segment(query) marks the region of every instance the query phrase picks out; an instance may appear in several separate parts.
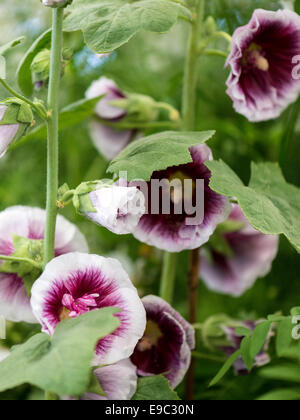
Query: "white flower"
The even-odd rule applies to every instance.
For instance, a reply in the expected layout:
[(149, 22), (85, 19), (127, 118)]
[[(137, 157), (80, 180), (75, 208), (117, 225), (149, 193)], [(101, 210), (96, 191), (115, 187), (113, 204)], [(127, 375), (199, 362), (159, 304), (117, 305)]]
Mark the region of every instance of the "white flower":
[(136, 290), (120, 262), (116, 260), (99, 256), (79, 253), (69, 253), (53, 259), (46, 267), (44, 273), (33, 285), (31, 303), (34, 314), (43, 327), (43, 331), (52, 335), (59, 322), (65, 319), (76, 317), (92, 310), (108, 307), (114, 307), (122, 310), (115, 315), (121, 320), (119, 328), (112, 334), (102, 339), (98, 343), (94, 362), (95, 366), (113, 364), (131, 356), (136, 345), (144, 333), (146, 322), (145, 310)]
[(105, 227), (116, 234), (129, 234), (136, 228), (141, 218), (145, 213), (145, 198), (141, 191), (134, 187), (125, 187), (114, 185), (110, 187), (104, 187), (89, 193), (89, 196), (96, 213), (90, 212), (86, 213), (87, 217), (96, 223)]

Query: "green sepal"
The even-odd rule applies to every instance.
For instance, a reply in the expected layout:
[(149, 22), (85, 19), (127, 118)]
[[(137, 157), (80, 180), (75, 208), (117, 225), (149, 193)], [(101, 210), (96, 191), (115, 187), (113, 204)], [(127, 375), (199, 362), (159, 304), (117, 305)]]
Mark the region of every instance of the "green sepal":
[(86, 213), (95, 213), (98, 211), (94, 207), (90, 198), (89, 193), (96, 190), (109, 187), (113, 184), (113, 180), (97, 180), (95, 181), (91, 181), (85, 182), (79, 185), (74, 192), (73, 199), (73, 204), (77, 212), (82, 215)]
[(45, 48), (36, 55), (33, 60), (30, 67), (31, 70), (33, 75), (33, 81), (35, 82), (40, 81), (47, 82), (49, 78), (50, 70), (50, 59), (51, 53), (50, 49), (46, 48)]
[(4, 125), (21, 124), (31, 125), (34, 120), (34, 117), (30, 105), (21, 100), (17, 98), (9, 98), (0, 102), (1, 105), (7, 106), (7, 109), (1, 121), (0, 120), (0, 125)]
[(39, 278), (42, 272), (43, 250), (43, 240), (36, 240), (25, 238), (20, 236), (14, 235), (13, 238), (13, 248), (16, 250), (9, 257), (25, 258), (29, 261), (5, 261), (1, 264), (0, 269), (0, 273), (6, 273), (17, 274), (22, 280), (25, 286), (28, 296), (30, 296), (32, 286), (36, 279)]
[(111, 105), (126, 110), (127, 114), (125, 119), (129, 121), (142, 122), (148, 122), (155, 121), (158, 116), (158, 112), (157, 105), (154, 99), (148, 96), (139, 94), (128, 94), (127, 98), (111, 101), (110, 102)]

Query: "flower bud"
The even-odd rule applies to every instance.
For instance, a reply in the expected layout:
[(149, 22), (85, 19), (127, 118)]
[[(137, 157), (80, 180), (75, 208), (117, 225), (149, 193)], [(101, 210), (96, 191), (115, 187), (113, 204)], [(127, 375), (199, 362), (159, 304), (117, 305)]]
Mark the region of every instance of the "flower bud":
[(135, 94), (128, 94), (127, 98), (115, 100), (110, 102), (110, 104), (119, 108), (123, 109), (128, 117), (128, 119), (137, 122), (148, 122), (155, 121), (158, 116), (158, 110), (157, 103), (150, 97), (145, 95)]
[(205, 29), (205, 33), (208, 35), (206, 36), (210, 36), (215, 33), (218, 29), (217, 23), (216, 23), (215, 19), (211, 16), (210, 16), (206, 19), (204, 27)]
[(11, 98), (0, 103), (0, 158), (4, 155), (10, 145), (24, 135), (28, 127), (33, 124), (33, 116), (32, 111), (29, 105), (22, 101), (16, 98)]
[(75, 207), (78, 212), (98, 224), (117, 234), (129, 234), (136, 228), (141, 218), (145, 212), (145, 198), (141, 191), (134, 187), (120, 186), (116, 184), (106, 183), (98, 181), (81, 184), (76, 190), (74, 194), (73, 201)]
[(44, 49), (37, 54), (32, 62), (31, 67), (32, 74), (35, 87), (36, 90), (40, 90), (42, 87), (47, 86), (49, 80), (50, 68), (50, 57), (51, 53), (49, 49)]
[(43, 5), (45, 6), (54, 8), (65, 7), (72, 3), (72, 0), (42, 0)]

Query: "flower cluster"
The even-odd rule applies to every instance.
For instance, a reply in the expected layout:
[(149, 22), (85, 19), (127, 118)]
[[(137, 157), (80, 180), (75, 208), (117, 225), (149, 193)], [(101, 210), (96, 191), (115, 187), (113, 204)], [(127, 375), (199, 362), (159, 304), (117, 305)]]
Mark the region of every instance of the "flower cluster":
[[(82, 396), (81, 400), (130, 400), (135, 394), (139, 377), (164, 375), (173, 389), (182, 382), (190, 366), (192, 354), (196, 344), (194, 327), (188, 322), (168, 303), (160, 297), (149, 295), (142, 298), (121, 263), (116, 259), (90, 254), (86, 239), (77, 228), (62, 216), (57, 217), (55, 236), (54, 257), (44, 268), (43, 260), (46, 212), (38, 208), (19, 206), (0, 212), (0, 315), (13, 322), (40, 323), (44, 333), (52, 336), (60, 323), (98, 309), (112, 307), (118, 309), (116, 316), (120, 322), (117, 330), (102, 339), (100, 332), (92, 363), (94, 380), (99, 386), (100, 394), (90, 389)], [(156, 166), (165, 169), (154, 171), (144, 190), (138, 181), (128, 182), (115, 176), (113, 180), (84, 182), (75, 190), (66, 190), (62, 196), (61, 207), (72, 201), (78, 213), (118, 235), (131, 234), (142, 243), (173, 253), (196, 249), (196, 256), (201, 256), (201, 268), (194, 270), (210, 290), (238, 297), (247, 291), (258, 278), (268, 274), (278, 251), (278, 235), (264, 235), (252, 227), (238, 204), (231, 204), (229, 199), (215, 192), (210, 186), (211, 174), (205, 163), (213, 159), (212, 151), (206, 144), (200, 144), (189, 148), (190, 162), (174, 166)], [(300, 52), (300, 17), (289, 9), (274, 12), (257, 9), (249, 23), (235, 31), (227, 64), (231, 71), (227, 84), (227, 92), (233, 101), (235, 110), (255, 122), (277, 118), (285, 108), (299, 97), (300, 81), (293, 77), (294, 57)], [(160, 108), (168, 111), (171, 120), (179, 122), (180, 118), (177, 111), (167, 104), (155, 102), (152, 98), (136, 94), (126, 94), (112, 80), (102, 77), (90, 86), (85, 97), (97, 101), (90, 127), (91, 136), (97, 150), (108, 160), (114, 159), (138, 134), (137, 125), (142, 129), (150, 122), (157, 121)], [(0, 103), (0, 156), (34, 124), (32, 108), (39, 113), (43, 106), (41, 102), (12, 98)], [(202, 326), (203, 342), (215, 339), (221, 341), (214, 347), (230, 356), (240, 348), (243, 338), (238, 334), (233, 321), (223, 315)], [(37, 54), (30, 67), (37, 78), (37, 88), (49, 80), (50, 50), (44, 49)], [(163, 187), (159, 189), (158, 206), (153, 212), (154, 199), (152, 183), (163, 185), (180, 180), (180, 188), (173, 185), (172, 191)], [(269, 362), (268, 347), (271, 331), (264, 347), (255, 359), (254, 366), (262, 366)], [(42, 0), (43, 5), (53, 8), (64, 7), (71, 4), (73, 0)], [(196, 207), (199, 190), (198, 180), (202, 180), (203, 206), (202, 217), (198, 219)], [(237, 374), (248, 373), (241, 356), (234, 365)], [(259, 322), (246, 321), (237, 325), (254, 331)], [(0, 362), (9, 355), (6, 351), (0, 350)], [(189, 202), (192, 213), (187, 211), (184, 200)], [(191, 186), (189, 192), (185, 186), (187, 180)], [(162, 206), (167, 200), (168, 212)]]

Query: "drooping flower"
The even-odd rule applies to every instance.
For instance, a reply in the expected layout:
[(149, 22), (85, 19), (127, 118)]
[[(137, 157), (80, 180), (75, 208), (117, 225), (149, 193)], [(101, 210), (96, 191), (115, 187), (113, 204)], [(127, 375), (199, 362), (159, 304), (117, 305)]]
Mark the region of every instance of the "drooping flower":
[(80, 400), (131, 400), (135, 393), (137, 388), (137, 369), (128, 358), (113, 365), (105, 366), (95, 370), (94, 373), (105, 396), (103, 396), (90, 392), (86, 393)]
[(19, 139), (24, 134), (26, 130), (33, 121), (33, 115), (29, 106), (21, 101), (15, 102), (13, 98), (8, 100), (1, 103), (0, 106), (0, 158), (5, 154), (8, 148), (11, 144)]
[(239, 205), (234, 205), (228, 221), (241, 222), (237, 229), (230, 232), (224, 232), (220, 238), (226, 243), (222, 250), (215, 249), (213, 244), (209, 249), (203, 249), (201, 252), (202, 258), (200, 272), (201, 277), (209, 289), (222, 293), (231, 295), (237, 297), (253, 286), (258, 277), (263, 277), (270, 271), (272, 263), (277, 254), (278, 248), (278, 236), (270, 235), (264, 235), (253, 228), (245, 217)]
[(107, 307), (115, 307), (122, 310), (117, 315), (121, 322), (120, 327), (111, 335), (99, 341), (96, 351), (95, 365), (101, 365), (112, 364), (124, 359), (130, 357), (138, 341), (142, 336), (145, 329), (146, 319), (144, 308), (136, 290), (122, 266), (117, 260), (94, 255), (75, 253), (70, 253), (56, 258), (47, 265), (43, 275), (33, 284), (31, 303), (34, 314), (43, 327), (43, 331), (52, 335), (58, 323), (63, 320), (71, 317), (75, 317), (92, 310)]
[[(116, 184), (108, 185), (103, 185), (101, 182), (97, 183), (91, 183), (81, 184), (78, 189), (78, 193), (75, 193), (73, 201), (76, 209), (79, 213), (84, 215), (94, 222), (104, 227), (117, 234), (129, 234), (135, 229), (145, 211), (145, 198), (141, 191), (134, 187), (127, 187)], [(85, 188), (88, 192), (84, 193)], [(92, 187), (88, 188), (90, 184)]]
[(232, 49), (227, 61), (227, 66), (231, 66), (231, 73), (227, 82), (228, 88), (227, 92), (234, 102), (234, 107), (237, 112), (247, 117), (249, 121), (257, 122), (277, 118), (286, 107), (297, 99), (300, 92), (300, 82), (292, 77), (293, 69), (293, 58), (299, 54), (300, 46), (300, 19), (299, 15), (289, 10), (279, 10), (275, 12), (256, 9), (249, 23), (245, 26), (238, 28), (235, 32), (232, 39)]
[[(211, 173), (204, 164), (207, 160), (212, 160), (211, 150), (205, 144), (189, 149), (194, 162), (174, 167), (171, 167), (164, 171), (154, 172), (148, 186), (147, 208), (146, 214), (142, 217), (138, 226), (133, 233), (136, 238), (149, 245), (171, 252), (178, 252), (188, 249), (195, 249), (207, 242), (219, 223), (223, 222), (228, 217), (231, 208), (228, 199), (216, 193), (210, 189), (209, 184)], [(169, 180), (169, 185), (175, 182), (175, 188), (171, 192), (169, 187), (160, 189), (159, 204), (157, 211), (153, 211), (153, 185), (156, 181), (161, 183)], [(163, 211), (163, 204), (169, 199), (169, 211)], [(196, 214), (200, 207), (202, 210), (200, 219)], [(185, 185), (187, 181), (191, 188), (186, 189)], [(189, 201), (192, 206), (186, 206)], [(199, 185), (198, 181), (203, 181)]]
[[(86, 97), (90, 99), (103, 95), (105, 95), (96, 106), (95, 113), (97, 117), (108, 122), (120, 122), (126, 115), (126, 111), (116, 106), (111, 105), (110, 102), (126, 98), (126, 96), (118, 87), (115, 82), (102, 76), (98, 81), (94, 81), (86, 93)], [(112, 127), (107, 126), (103, 124), (95, 117), (90, 124), (90, 131), (92, 139), (96, 148), (106, 159), (111, 160), (121, 152), (133, 138), (135, 134), (135, 130), (118, 130)]]
[(161, 374), (165, 374), (169, 380), (172, 387), (175, 388), (183, 379), (190, 365), (191, 357), (191, 351), (195, 346), (195, 335), (193, 327), (177, 312), (166, 302), (161, 298), (154, 296), (148, 296), (142, 299), (147, 315), (147, 325), (144, 335), (137, 345), (135, 350), (131, 358), (132, 362), (136, 365), (140, 376), (149, 376)]
[[(240, 349), (242, 341), (244, 337), (237, 334), (235, 328), (226, 326), (223, 329), (226, 335), (227, 340), (230, 345), (220, 348), (227, 356), (230, 356), (238, 350)], [(267, 353), (269, 345), (270, 340), (272, 336), (272, 332), (271, 329), (263, 349), (261, 351), (256, 357), (253, 367), (260, 367), (270, 363), (270, 357), (268, 353)], [(246, 375), (249, 373), (242, 358), (240, 356), (234, 364), (234, 370), (237, 375)], [(250, 321), (245, 321), (239, 325), (253, 331), (260, 322), (260, 321), (256, 322)]]
[[(13, 242), (15, 237), (20, 237), (35, 240), (43, 239), (46, 219), (46, 214), (44, 210), (28, 207), (19, 206), (6, 209), (0, 213), (0, 255), (9, 256), (15, 252)], [(3, 265), (3, 260), (0, 266), (0, 314), (8, 320), (15, 322), (25, 321), (31, 323), (38, 322), (32, 312), (29, 298), (22, 279), (17, 274), (4, 272), (1, 269)], [(57, 221), (55, 248), (56, 256), (66, 253), (75, 251), (88, 252), (88, 247), (85, 238), (74, 225), (61, 216), (58, 216)]]

